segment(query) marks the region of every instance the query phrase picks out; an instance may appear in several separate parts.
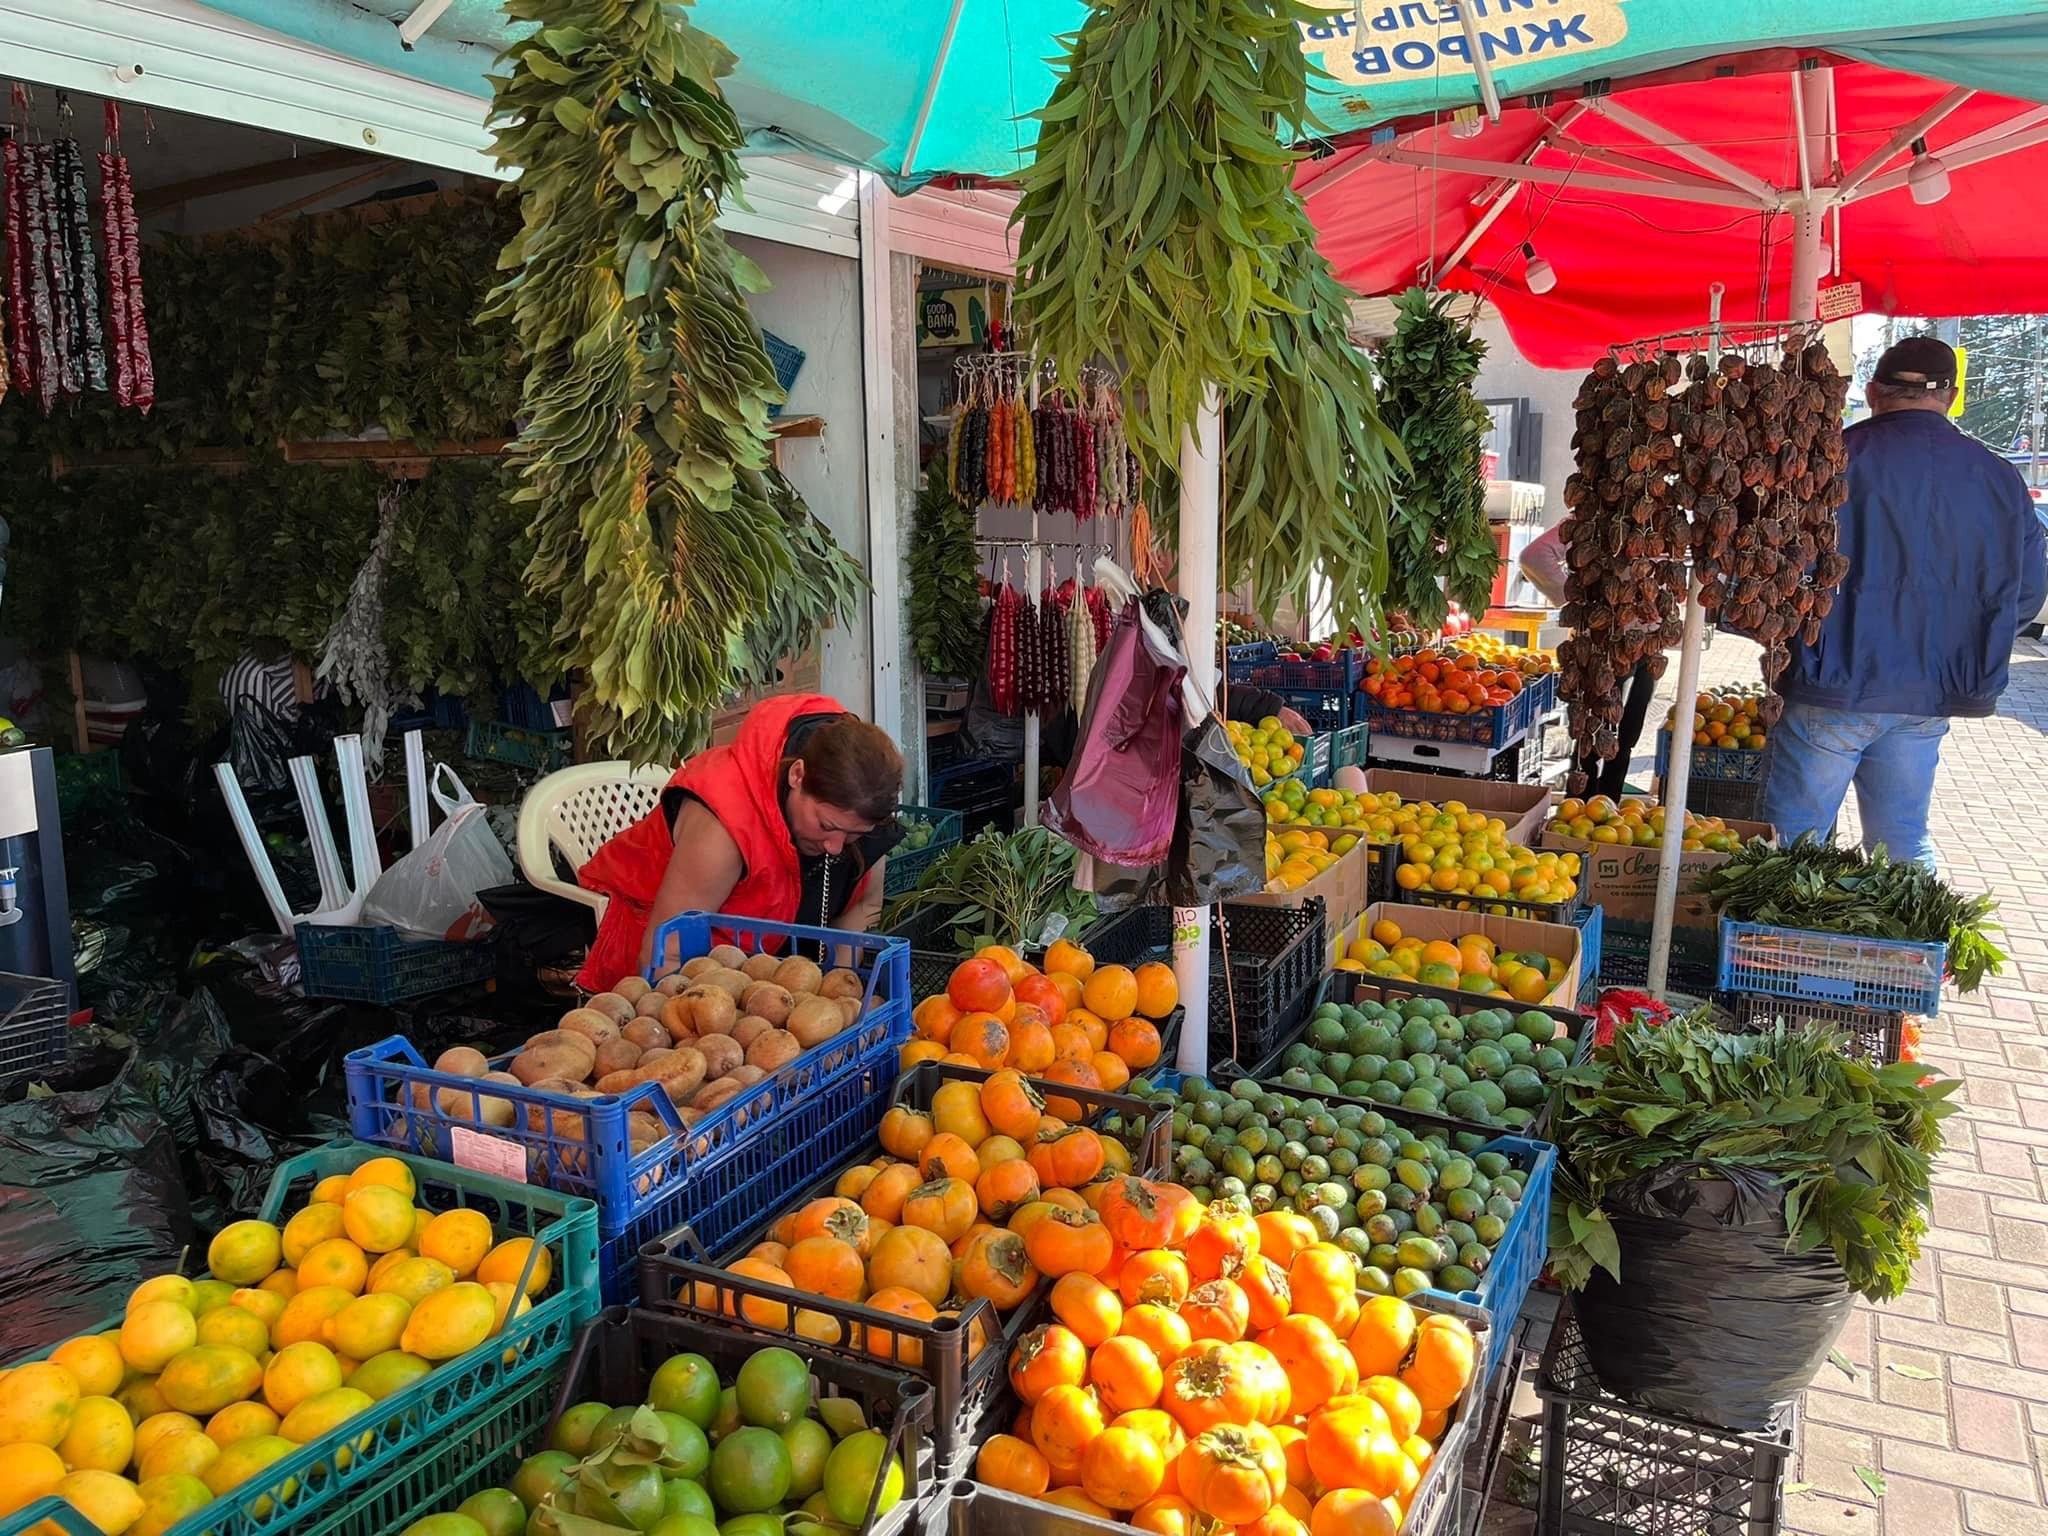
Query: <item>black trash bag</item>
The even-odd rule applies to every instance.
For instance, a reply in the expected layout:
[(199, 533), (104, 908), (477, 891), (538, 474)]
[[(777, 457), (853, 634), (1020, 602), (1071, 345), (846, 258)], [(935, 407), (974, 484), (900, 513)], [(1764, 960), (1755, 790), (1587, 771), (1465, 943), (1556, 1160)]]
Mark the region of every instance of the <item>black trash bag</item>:
[(133, 1053), (87, 1049), (88, 1069), (51, 1084), (55, 1093), (29, 1093), (0, 1108), (0, 1359), (46, 1347), (118, 1315), (129, 1290), (151, 1275), (176, 1270), (194, 1237), (174, 1132), (134, 1080)]
[(595, 913), (586, 905), (535, 887), (523, 880), (477, 892), (478, 899), (496, 924), (492, 934), (496, 949), (498, 987), (493, 1012), (555, 1009), (559, 1013), (567, 1000), (543, 988), (538, 975), (542, 969), (567, 970), (579, 964), (595, 935)]
[(1741, 1432), (1767, 1428), (1779, 1408), (1810, 1385), (1850, 1315), (1854, 1301), (1845, 1273), (1826, 1245), (1796, 1256), (1787, 1247), (1783, 1185), (1760, 1172), (1719, 1168), (1703, 1179), (1694, 1165), (1673, 1164), (1602, 1199), (1620, 1247), (1621, 1281), (1599, 1268), (1574, 1302), (1592, 1365), (1606, 1389), (1653, 1410)]
[(1100, 910), (1107, 915), (1141, 905), (1202, 906), (1235, 899), (1265, 890), (1265, 810), (1218, 717), (1212, 714), (1183, 734), (1181, 762), (1181, 791), (1168, 858), (1159, 865), (1141, 869), (1096, 863), (1092, 885)]

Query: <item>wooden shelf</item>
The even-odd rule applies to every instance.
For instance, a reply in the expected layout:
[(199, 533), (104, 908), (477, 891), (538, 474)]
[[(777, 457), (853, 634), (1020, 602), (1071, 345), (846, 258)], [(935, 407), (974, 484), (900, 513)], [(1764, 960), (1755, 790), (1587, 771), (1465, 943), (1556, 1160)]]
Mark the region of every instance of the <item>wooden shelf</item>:
[(774, 418), (770, 423), (771, 432), (778, 438), (823, 438), (825, 427), (825, 418), (815, 415), (799, 415)]

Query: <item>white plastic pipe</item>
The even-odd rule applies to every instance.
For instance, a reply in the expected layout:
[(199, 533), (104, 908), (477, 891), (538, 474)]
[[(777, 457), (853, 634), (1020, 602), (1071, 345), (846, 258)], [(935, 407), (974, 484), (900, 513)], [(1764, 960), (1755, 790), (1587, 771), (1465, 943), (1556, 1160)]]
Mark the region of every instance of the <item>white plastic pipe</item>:
[(262, 893), (281, 934), (288, 938), (294, 935), (294, 921), (263, 840), (255, 824), (231, 765), (225, 761), (215, 765), (215, 773), (236, 832)]
[(415, 730), (404, 735), (404, 754), (408, 799), (408, 817), (412, 847), (416, 849), (424, 843), (430, 831), (430, 820), (426, 762), (422, 732)]
[[(1221, 425), (1216, 391), (1211, 386), (1191, 430), (1183, 430), (1180, 451), (1180, 540), (1177, 556), (1177, 586), (1188, 607), (1183, 626), (1190, 675), (1201, 677), (1203, 696), (1214, 697), (1214, 684), (1207, 671), (1213, 668), (1217, 617), (1219, 526), (1221, 499)], [(1176, 1065), (1185, 1073), (1205, 1075), (1208, 1069), (1211, 908), (1202, 906), (1174, 910), (1173, 964), (1184, 1014)]]
[(325, 908), (339, 907), (347, 898), (349, 893), (320, 792), (314, 763), (312, 757), (302, 755), (289, 760), (288, 769), (296, 791), (321, 891), (321, 906)]
[(335, 745), (350, 844), (354, 888), (358, 896), (366, 894), (382, 872), (368, 796), (368, 784), (361, 737), (353, 734), (336, 738)]

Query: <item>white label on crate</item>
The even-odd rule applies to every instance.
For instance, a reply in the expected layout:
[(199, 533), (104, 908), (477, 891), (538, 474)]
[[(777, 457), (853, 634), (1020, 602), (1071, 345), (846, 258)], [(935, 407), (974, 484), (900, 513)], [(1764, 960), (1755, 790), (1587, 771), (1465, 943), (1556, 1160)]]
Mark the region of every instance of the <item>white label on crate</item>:
[(527, 1182), (526, 1150), (518, 1143), (480, 1133), (465, 1127), (453, 1126), (450, 1130), (452, 1160), (460, 1166), (522, 1183)]

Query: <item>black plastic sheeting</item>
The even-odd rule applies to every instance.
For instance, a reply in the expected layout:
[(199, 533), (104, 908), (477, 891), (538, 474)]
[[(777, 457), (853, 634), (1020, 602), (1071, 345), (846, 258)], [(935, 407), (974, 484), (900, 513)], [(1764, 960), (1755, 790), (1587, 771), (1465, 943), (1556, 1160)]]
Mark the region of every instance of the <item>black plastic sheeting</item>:
[(194, 1238), (175, 1133), (139, 1083), (134, 1052), (88, 1048), (68, 1075), (18, 1097), (0, 1107), (0, 1360), (43, 1347), (120, 1314), (128, 1290), (146, 1275), (173, 1270)]
[(1665, 1168), (1602, 1200), (1620, 1245), (1620, 1281), (1599, 1269), (1574, 1304), (1593, 1367), (1606, 1389), (1650, 1409), (1729, 1429), (1754, 1432), (1770, 1425), (1780, 1406), (1809, 1386), (1850, 1315), (1854, 1301), (1846, 1276), (1827, 1246), (1796, 1256), (1787, 1247), (1783, 1188), (1775, 1179), (1745, 1170), (1716, 1168), (1708, 1177), (1689, 1164)]

